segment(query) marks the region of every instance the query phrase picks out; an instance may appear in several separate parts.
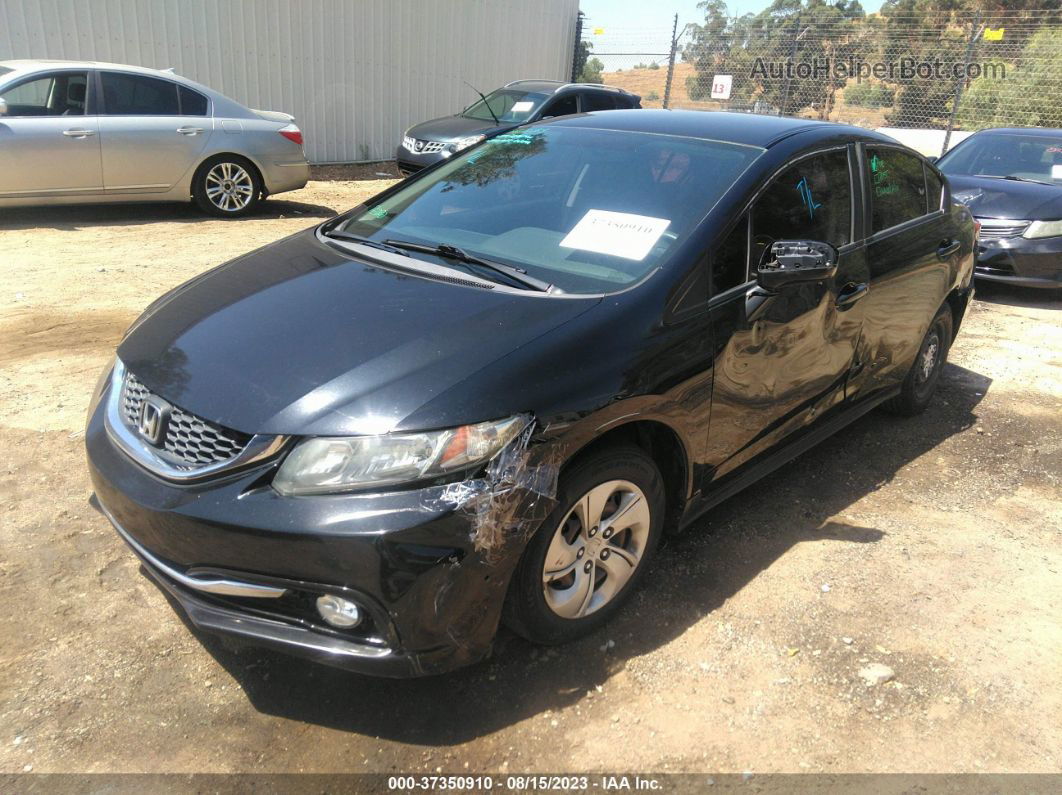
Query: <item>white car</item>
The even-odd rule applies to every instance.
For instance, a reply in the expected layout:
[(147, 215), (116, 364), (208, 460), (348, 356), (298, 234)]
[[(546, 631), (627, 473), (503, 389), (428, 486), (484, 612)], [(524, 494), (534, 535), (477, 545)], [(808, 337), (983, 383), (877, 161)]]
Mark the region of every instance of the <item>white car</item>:
[(49, 61), (0, 61), (0, 207), (54, 204), (177, 201), (193, 200), (204, 212), (229, 218), (246, 214), (265, 196), (304, 187), (310, 175), (301, 133), (292, 116), (277, 112), (252, 110), (208, 88), (167, 71), (95, 62)]

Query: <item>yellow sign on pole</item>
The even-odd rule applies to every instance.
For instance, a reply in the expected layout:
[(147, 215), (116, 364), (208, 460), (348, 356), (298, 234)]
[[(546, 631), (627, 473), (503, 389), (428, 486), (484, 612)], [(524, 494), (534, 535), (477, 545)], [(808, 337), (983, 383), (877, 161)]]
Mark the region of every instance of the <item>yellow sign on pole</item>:
[(600, 35), (604, 34), (605, 30), (605, 29), (601, 27), (597, 27), (593, 29), (593, 34), (596, 35)]
[(1005, 28), (993, 29), (986, 28), (983, 37), (985, 41), (1001, 41), (1003, 38)]

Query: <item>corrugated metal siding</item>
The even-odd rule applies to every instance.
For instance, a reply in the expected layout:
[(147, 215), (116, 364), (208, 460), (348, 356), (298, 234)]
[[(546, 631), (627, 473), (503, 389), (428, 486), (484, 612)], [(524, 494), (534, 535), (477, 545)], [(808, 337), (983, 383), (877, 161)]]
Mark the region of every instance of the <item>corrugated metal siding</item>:
[(307, 154), (313, 163), (390, 159), (403, 131), (414, 123), (458, 111), (476, 99), (464, 80), (486, 92), (512, 80), (530, 77), (568, 79), (579, 0), (239, 0), (0, 0), (0, 60), (19, 58), (95, 60), (167, 68), (213, 88), (250, 107), (293, 113), (305, 134)]

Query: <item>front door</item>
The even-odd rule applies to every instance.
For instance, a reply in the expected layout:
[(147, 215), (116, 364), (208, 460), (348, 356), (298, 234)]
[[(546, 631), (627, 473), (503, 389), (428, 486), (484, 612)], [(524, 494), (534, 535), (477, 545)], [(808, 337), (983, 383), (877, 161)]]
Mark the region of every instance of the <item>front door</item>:
[(0, 197), (41, 197), (102, 192), (100, 140), (97, 117), (90, 114), (88, 73), (83, 71), (60, 71), (32, 77), (4, 90), (0, 97), (4, 100), (3, 113), (0, 117)]
[(168, 80), (130, 73), (102, 72), (103, 114), (100, 119), (104, 184), (108, 192), (166, 192), (197, 162), (211, 131), (211, 118), (202, 116), (183, 116), (181, 111), (177, 84)]
[[(853, 241), (854, 152), (842, 147), (805, 157), (776, 176), (713, 255), (714, 296), (710, 304), (716, 353), (707, 461), (716, 479), (723, 476), (814, 422), (843, 399), (863, 319), (862, 301), (869, 279), (864, 245)], [(748, 316), (746, 293), (753, 287), (757, 268), (769, 260), (771, 244), (780, 240), (813, 240), (832, 244), (839, 252), (837, 272), (832, 279), (783, 287), (753, 317)], [(739, 284), (730, 290), (720, 291), (720, 279)]]

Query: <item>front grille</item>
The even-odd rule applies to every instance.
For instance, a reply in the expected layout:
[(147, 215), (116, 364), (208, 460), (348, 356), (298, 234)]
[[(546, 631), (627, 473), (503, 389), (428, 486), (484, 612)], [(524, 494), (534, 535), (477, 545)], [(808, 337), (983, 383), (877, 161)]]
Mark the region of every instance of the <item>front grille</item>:
[(420, 154), (429, 154), (441, 152), (448, 145), (444, 142), (416, 139), (410, 136), (403, 136), (403, 145), (408, 151)]
[(1002, 239), (1013, 238), (1021, 236), (1029, 225), (1030, 221), (1020, 220), (1016, 221), (1008, 220), (978, 218), (981, 224), (980, 239)]
[[(229, 461), (241, 453), (252, 437), (212, 423), (172, 405), (170, 410), (159, 449), (165, 450), (177, 465), (191, 468)], [(121, 400), (123, 417), (134, 433), (138, 432), (141, 408), (144, 400), (153, 395), (132, 373), (127, 373)]]

